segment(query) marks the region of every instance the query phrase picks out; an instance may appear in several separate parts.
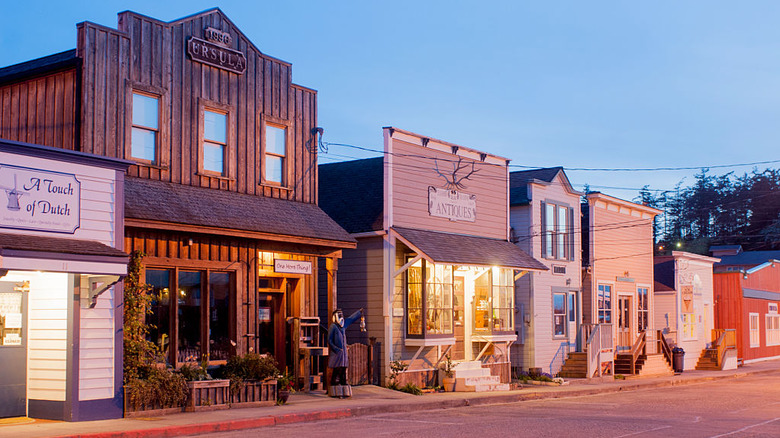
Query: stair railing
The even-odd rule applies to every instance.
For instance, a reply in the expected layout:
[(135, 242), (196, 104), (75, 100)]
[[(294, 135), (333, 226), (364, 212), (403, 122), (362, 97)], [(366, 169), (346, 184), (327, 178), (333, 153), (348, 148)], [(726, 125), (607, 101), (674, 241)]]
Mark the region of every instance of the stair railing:
[(672, 358), (672, 352), (668, 342), (666, 338), (661, 330), (657, 330), (656, 333), (657, 338), (657, 342), (660, 347), (660, 349), (663, 354), (665, 359), (671, 368), (673, 363)]
[(713, 329), (712, 332), (713, 340), (713, 349), (716, 349), (716, 361), (718, 368), (722, 369), (723, 364), (727, 350), (736, 350), (736, 331), (733, 329)]
[(636, 374), (636, 365), (638, 358), (642, 355), (646, 355), (646, 332), (640, 332), (635, 342), (632, 347), (630, 352), (631, 356), (631, 375)]
[(588, 333), (586, 340), (587, 366), (587, 375), (589, 379), (597, 373), (599, 377), (603, 374), (601, 364), (605, 361), (613, 361), (614, 359), (612, 328), (612, 324), (598, 324), (594, 325), (590, 324), (582, 333)]

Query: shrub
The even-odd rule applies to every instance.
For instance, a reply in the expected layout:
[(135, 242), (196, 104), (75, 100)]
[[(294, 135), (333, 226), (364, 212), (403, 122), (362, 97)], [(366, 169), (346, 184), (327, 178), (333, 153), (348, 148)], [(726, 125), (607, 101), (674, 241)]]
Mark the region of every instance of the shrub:
[(186, 382), (182, 375), (167, 368), (148, 367), (138, 371), (139, 378), (130, 379), (126, 384), (126, 394), (128, 406), (139, 408), (143, 406), (154, 408), (163, 408), (183, 406), (188, 396), (188, 390)]
[(280, 374), (277, 363), (273, 357), (269, 355), (262, 355), (255, 353), (249, 353), (243, 356), (235, 356), (230, 358), (225, 365), (221, 366), (215, 373), (218, 377), (230, 380), (230, 389), (233, 394), (237, 393), (243, 386), (245, 381), (259, 381), (274, 377)]
[(416, 384), (409, 382), (411, 383), (408, 383), (404, 386), (400, 388), (400, 391), (415, 395), (422, 395), (422, 391)]

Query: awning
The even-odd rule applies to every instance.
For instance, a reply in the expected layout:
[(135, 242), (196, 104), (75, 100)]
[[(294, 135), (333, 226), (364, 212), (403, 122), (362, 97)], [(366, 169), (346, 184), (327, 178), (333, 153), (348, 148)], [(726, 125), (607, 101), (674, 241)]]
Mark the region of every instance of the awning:
[(547, 271), (547, 267), (510, 242), (503, 240), (438, 232), (399, 227), (392, 227), (391, 229), (399, 239), (411, 248), (425, 257), (436, 263), (466, 265), (497, 266), (532, 271)]
[(0, 233), (0, 270), (25, 270), (95, 274), (126, 275), (127, 271), (128, 256), (125, 252), (96, 241), (60, 238), (44, 236)]

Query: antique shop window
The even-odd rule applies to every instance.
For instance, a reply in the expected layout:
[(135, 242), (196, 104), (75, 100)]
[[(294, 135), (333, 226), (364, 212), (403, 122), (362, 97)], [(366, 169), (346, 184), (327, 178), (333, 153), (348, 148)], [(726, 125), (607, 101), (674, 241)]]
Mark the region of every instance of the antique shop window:
[(780, 345), (780, 315), (766, 314), (766, 346), (773, 346)]
[(474, 304), (474, 331), (494, 333), (513, 331), (513, 302), (514, 294), (513, 269), (495, 268), (470, 268), (475, 274), (474, 289), (475, 293)]
[(265, 124), (265, 133), (263, 157), (263, 182), (268, 183), (282, 185), (286, 185), (287, 147), (287, 130), (284, 126), (269, 124)]
[(133, 92), (132, 99), (131, 158), (147, 161), (151, 163), (157, 163), (157, 151), (159, 146), (160, 102), (159, 97), (147, 94), (143, 94), (138, 92)]
[(638, 314), (638, 331), (642, 332), (646, 330), (648, 326), (649, 316), (648, 288), (637, 288), (638, 306), (637, 310)]
[(755, 348), (760, 347), (760, 336), (759, 317), (759, 313), (749, 313), (749, 327), (750, 347)]
[(550, 259), (569, 260), (573, 260), (573, 230), (571, 220), (573, 216), (573, 210), (569, 207), (548, 202), (542, 202), (542, 222), (543, 226), (542, 241), (543, 239), (542, 247), (543, 257)]
[(565, 336), (566, 334), (566, 294), (564, 293), (553, 293), (553, 336)]
[(610, 285), (599, 284), (598, 287), (597, 303), (598, 307), (598, 323), (611, 323), (612, 307), (611, 308), (612, 286)]
[(406, 283), (407, 335), (411, 337), (444, 336), (451, 336), (453, 332), (453, 269), (451, 265), (443, 265), (430, 263), (425, 260), (419, 260), (407, 270)]
[(225, 170), (226, 154), (228, 145), (227, 140), (227, 123), (228, 119), (227, 114), (206, 109), (203, 113), (203, 147), (202, 151), (203, 155), (203, 170), (210, 172), (214, 172), (222, 175), (226, 174)]

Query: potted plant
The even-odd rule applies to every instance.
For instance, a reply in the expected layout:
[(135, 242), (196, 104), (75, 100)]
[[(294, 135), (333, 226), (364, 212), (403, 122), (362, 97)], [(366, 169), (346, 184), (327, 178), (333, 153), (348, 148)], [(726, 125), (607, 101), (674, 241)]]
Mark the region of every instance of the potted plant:
[(445, 360), (442, 365), (440, 369), (440, 373), (441, 385), (446, 392), (454, 392), (456, 383), (456, 380), (454, 376), (454, 369), (455, 365), (452, 361), (449, 354), (445, 356)]
[(288, 400), (290, 393), (294, 391), (294, 376), (286, 372), (280, 374), (276, 377), (277, 385), (277, 404), (286, 404)]
[(269, 355), (262, 355), (250, 352), (245, 355), (232, 357), (221, 367), (217, 371), (217, 375), (230, 380), (230, 395), (231, 403), (240, 403), (244, 406), (255, 405), (273, 404), (277, 398), (277, 386), (276, 377), (279, 373), (275, 359)]
[(202, 356), (200, 366), (187, 364), (183, 365), (178, 371), (184, 378), (187, 382), (189, 393), (188, 401), (185, 410), (190, 411), (225, 409), (229, 407), (229, 391), (230, 381), (226, 379), (213, 379), (211, 375), (207, 372), (208, 366), (208, 354)]

